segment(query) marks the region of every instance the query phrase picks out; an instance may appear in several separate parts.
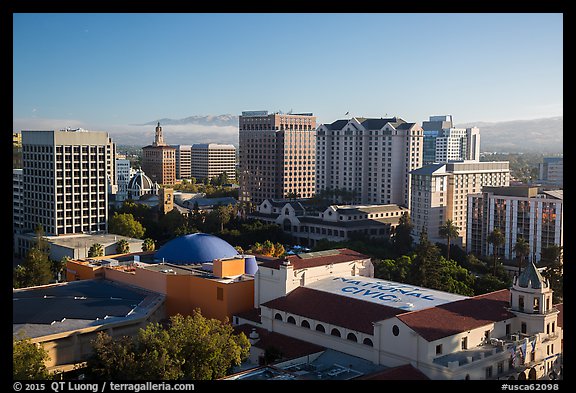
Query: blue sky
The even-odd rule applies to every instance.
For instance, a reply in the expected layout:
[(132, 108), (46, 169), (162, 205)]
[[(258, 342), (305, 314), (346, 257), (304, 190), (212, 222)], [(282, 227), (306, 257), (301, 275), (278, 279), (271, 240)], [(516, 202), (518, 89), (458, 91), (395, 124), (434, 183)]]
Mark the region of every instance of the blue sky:
[(397, 115), (408, 121), (421, 123), (431, 115), (452, 114), (456, 123), (529, 119), (563, 115), (563, 15), (559, 13), (309, 14), (88, 14), (15, 14), (13, 18), (13, 103), (14, 131), (42, 126), (52, 129), (77, 124), (89, 129), (104, 129), (168, 118), (177, 119), (195, 115), (240, 114), (245, 110), (313, 112), (320, 123), (345, 118), (344, 114), (369, 117)]

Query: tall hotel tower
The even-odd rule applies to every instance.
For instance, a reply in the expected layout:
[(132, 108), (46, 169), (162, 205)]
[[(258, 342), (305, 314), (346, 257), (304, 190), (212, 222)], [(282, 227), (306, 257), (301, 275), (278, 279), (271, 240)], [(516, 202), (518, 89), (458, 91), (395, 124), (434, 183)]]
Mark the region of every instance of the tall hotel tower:
[(315, 192), (316, 120), (312, 113), (288, 114), (278, 113), (270, 114), (266, 111), (244, 111), (239, 118), (239, 168), (240, 200), (259, 204), (265, 199), (282, 199), (288, 196), (298, 196), (303, 198), (312, 197)]
[(22, 179), (23, 207), (22, 232), (32, 232), (39, 224), (43, 227), (44, 233), (48, 235), (58, 235), (78, 233), (106, 232), (108, 213), (108, 183), (113, 181), (115, 166), (115, 145), (106, 132), (67, 129), (59, 131), (22, 131), (23, 172)]
[(410, 171), (420, 167), (422, 162), (423, 136), (423, 129), (415, 123), (409, 123), (398, 117), (388, 118), (368, 118), (354, 117), (348, 120), (338, 120), (330, 124), (321, 124), (317, 130), (317, 168), (316, 191), (332, 189), (344, 190), (354, 194), (353, 204), (396, 204), (409, 207), (410, 199)]
[(152, 145), (149, 145), (142, 148), (142, 169), (147, 176), (154, 182), (166, 185), (173, 185), (176, 180), (176, 148), (167, 145), (164, 141), (162, 130), (159, 121), (155, 130), (155, 139)]

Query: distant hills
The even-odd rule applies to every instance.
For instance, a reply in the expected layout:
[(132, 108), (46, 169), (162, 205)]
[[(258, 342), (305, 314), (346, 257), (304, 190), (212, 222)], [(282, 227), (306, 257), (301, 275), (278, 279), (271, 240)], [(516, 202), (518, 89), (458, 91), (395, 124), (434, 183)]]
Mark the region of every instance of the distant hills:
[[(188, 144), (213, 142), (218, 143), (229, 143), (238, 146), (238, 115), (224, 114), (222, 115), (197, 115), (179, 119), (164, 118), (140, 124), (135, 124), (116, 130), (110, 130), (111, 136), (117, 144), (143, 146), (153, 141), (155, 127), (158, 120), (163, 128), (165, 140), (170, 144)], [(459, 128), (476, 126), (480, 129), (481, 141), (481, 151), (518, 153), (522, 152), (555, 153), (563, 152), (563, 116), (527, 120), (519, 120), (500, 122), (480, 122), (455, 124)]]
[(514, 153), (522, 152), (526, 153), (530, 152), (539, 153), (558, 153), (563, 152), (563, 116), (556, 117), (528, 120), (520, 120), (500, 122), (481, 122), (461, 124), (454, 125), (459, 128), (476, 126), (480, 129), (481, 151), (505, 152)]

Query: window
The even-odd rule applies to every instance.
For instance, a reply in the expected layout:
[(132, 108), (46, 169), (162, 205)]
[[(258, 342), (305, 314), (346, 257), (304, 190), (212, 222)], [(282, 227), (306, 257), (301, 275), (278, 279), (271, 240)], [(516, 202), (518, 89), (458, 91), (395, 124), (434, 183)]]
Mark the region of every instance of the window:
[(333, 328), (331, 332), (331, 334), (332, 336), (341, 337), (341, 334), (339, 330), (335, 328)]
[(467, 337), (463, 337), (461, 341), (461, 348), (462, 350), (466, 350), (467, 348)]
[(522, 322), (521, 327), (521, 333), (526, 334), (527, 330), (527, 326), (525, 322)]
[(368, 346), (373, 347), (373, 343), (371, 339), (370, 338), (366, 338), (363, 340), (363, 344)]
[(325, 329), (323, 325), (321, 324), (317, 324), (315, 330), (320, 332), (325, 333)]
[(309, 330), (310, 326), (310, 325), (308, 321), (307, 320), (303, 320), (301, 323), (301, 327), (308, 328)]
[(436, 344), (436, 355), (441, 355), (443, 350), (443, 348), (442, 344), (438, 344), (437, 346)]
[(523, 296), (519, 296), (519, 308), (522, 312), (524, 308), (524, 298)]
[(500, 361), (497, 365), (498, 374), (502, 374), (504, 371), (504, 361)]
[(357, 342), (357, 338), (355, 334), (351, 333), (348, 333), (347, 338), (347, 340), (354, 341), (352, 342)]
[(398, 336), (399, 334), (399, 327), (396, 325), (394, 325), (392, 329), (392, 332), (394, 336)]
[(223, 292), (223, 288), (219, 287), (217, 287), (217, 300), (222, 301), (224, 296)]
[(493, 368), (494, 367), (490, 366), (486, 368), (486, 379), (488, 379), (492, 377), (492, 374)]
[(296, 324), (295, 318), (291, 316), (290, 315), (287, 319), (287, 323), (292, 324)]
[(276, 313), (275, 316), (275, 320), (283, 321), (282, 315), (278, 313)]
[(511, 333), (511, 324), (509, 323), (507, 324), (506, 325), (506, 335), (510, 335)]

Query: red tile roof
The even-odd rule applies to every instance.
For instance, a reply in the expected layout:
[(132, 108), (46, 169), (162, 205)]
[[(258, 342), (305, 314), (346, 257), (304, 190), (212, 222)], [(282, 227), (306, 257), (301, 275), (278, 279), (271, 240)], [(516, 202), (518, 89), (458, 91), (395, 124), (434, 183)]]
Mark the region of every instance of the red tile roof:
[[(339, 254), (333, 255), (321, 256), (310, 258), (302, 258), (297, 255), (288, 256), (288, 260), (289, 260), (294, 269), (301, 269), (326, 265), (356, 261), (357, 260), (370, 259), (370, 257), (364, 254), (345, 248), (336, 250), (340, 252)], [(263, 262), (260, 266), (276, 269), (280, 268), (284, 261), (283, 259), (277, 259)]]
[(495, 322), (516, 317), (512, 312), (508, 311), (510, 294), (508, 289), (501, 290), (441, 305), (435, 307), (406, 313), (397, 316), (399, 319), (429, 342), (476, 328)]
[(367, 380), (429, 380), (429, 378), (419, 370), (414, 367), (410, 364), (404, 365), (388, 369), (361, 377), (358, 379)]
[(296, 358), (307, 355), (320, 352), (327, 348), (318, 345), (274, 332), (270, 332), (265, 329), (246, 324), (234, 326), (235, 333), (243, 332), (248, 338), (253, 328), (259, 334), (259, 340), (252, 346), (265, 350), (270, 347), (274, 347), (280, 351), (283, 359), (289, 359)]
[(369, 334), (374, 334), (372, 323), (390, 318), (407, 311), (396, 308), (321, 291), (303, 287), (298, 287), (286, 296), (272, 300), (261, 305), (269, 308), (288, 312), (300, 316), (305, 317)]
[(261, 323), (260, 308), (255, 308), (250, 310), (236, 314), (234, 315), (240, 318), (255, 322), (259, 324)]

